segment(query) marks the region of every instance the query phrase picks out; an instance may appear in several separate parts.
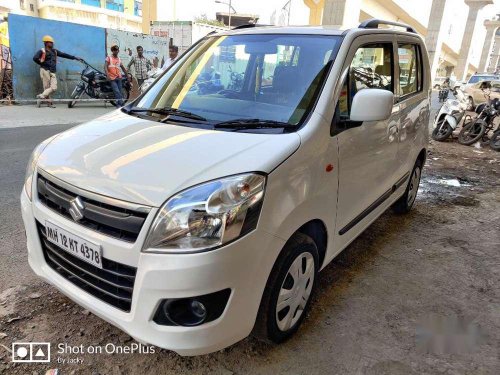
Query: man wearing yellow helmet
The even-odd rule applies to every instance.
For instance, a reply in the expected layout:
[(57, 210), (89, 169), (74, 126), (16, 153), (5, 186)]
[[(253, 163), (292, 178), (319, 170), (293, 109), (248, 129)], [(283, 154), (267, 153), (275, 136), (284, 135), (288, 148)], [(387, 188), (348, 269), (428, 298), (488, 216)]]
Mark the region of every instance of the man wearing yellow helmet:
[(78, 60), (82, 61), (82, 59), (65, 53), (54, 48), (54, 40), (51, 36), (47, 35), (42, 38), (45, 47), (36, 52), (33, 58), (33, 61), (40, 66), (40, 76), (42, 80), (44, 90), (41, 94), (37, 95), (39, 106), (42, 99), (49, 99), (49, 106), (55, 107), (50, 100), (50, 95), (57, 90), (57, 79), (56, 74), (57, 58), (59, 57), (74, 60)]

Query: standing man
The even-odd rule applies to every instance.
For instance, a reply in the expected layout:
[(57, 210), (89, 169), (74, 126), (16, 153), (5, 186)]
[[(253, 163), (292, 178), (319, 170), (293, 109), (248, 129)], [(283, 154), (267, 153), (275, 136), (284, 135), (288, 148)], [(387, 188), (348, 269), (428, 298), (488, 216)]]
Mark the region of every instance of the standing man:
[(74, 60), (82, 61), (82, 59), (65, 53), (54, 48), (54, 40), (51, 36), (47, 35), (42, 38), (45, 47), (36, 52), (33, 58), (33, 61), (40, 66), (40, 75), (43, 85), (44, 91), (40, 94), (37, 95), (37, 104), (40, 106), (42, 99), (49, 99), (49, 107), (55, 108), (49, 96), (57, 90), (57, 78), (56, 74), (57, 58), (59, 57)]
[(110, 81), (111, 85), (116, 101), (116, 107), (122, 107), (124, 104), (122, 92), (122, 77), (120, 69), (127, 75), (127, 71), (123, 65), (121, 60), (118, 56), (119, 51), (119, 47), (116, 45), (112, 45), (110, 49), (111, 49), (112, 55), (106, 57), (105, 64), (105, 70), (107, 77)]
[(178, 56), (178, 47), (174, 45), (171, 45), (169, 48), (169, 57), (165, 62), (161, 69), (164, 71), (171, 65), (174, 63)]
[(152, 64), (148, 59), (143, 56), (143, 46), (137, 46), (137, 56), (133, 57), (127, 65), (128, 70), (133, 64), (135, 73), (135, 77), (138, 83), (139, 88), (148, 77), (148, 71), (152, 69)]

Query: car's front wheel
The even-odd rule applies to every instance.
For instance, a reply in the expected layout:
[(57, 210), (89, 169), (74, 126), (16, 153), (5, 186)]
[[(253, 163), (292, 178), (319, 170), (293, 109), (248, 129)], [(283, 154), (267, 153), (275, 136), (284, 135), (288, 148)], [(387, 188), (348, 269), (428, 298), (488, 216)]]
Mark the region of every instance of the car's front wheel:
[(283, 342), (289, 338), (297, 331), (309, 309), (312, 294), (315, 288), (319, 264), (319, 256), (317, 246), (310, 236), (297, 232), (286, 244), (274, 266), (265, 288), (253, 334), (260, 339), (277, 343)]

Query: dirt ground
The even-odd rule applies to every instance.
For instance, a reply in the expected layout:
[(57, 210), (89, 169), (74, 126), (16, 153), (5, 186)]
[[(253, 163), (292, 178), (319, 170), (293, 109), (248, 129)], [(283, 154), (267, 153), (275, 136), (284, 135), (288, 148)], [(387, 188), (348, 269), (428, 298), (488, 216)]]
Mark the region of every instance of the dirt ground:
[[(357, 374), (500, 374), (500, 154), (490, 150), (463, 146), (453, 142), (431, 144), (424, 176), (414, 210), (404, 217), (388, 212), (381, 217), (320, 274), (318, 292), (308, 317), (296, 336), (280, 346), (270, 346), (249, 338), (223, 351), (201, 357), (181, 357), (172, 352), (156, 349), (155, 354), (57, 354), (57, 344), (104, 346), (109, 343), (128, 347), (135, 343), (129, 336), (81, 308), (44, 282), (7, 289), (0, 296), (0, 373), (17, 374), (43, 374), (47, 369), (59, 368), (62, 374)], [(10, 363), (10, 343), (18, 341), (52, 342), (52, 362), (45, 365)], [(76, 364), (57, 364), (57, 358), (84, 362)]]

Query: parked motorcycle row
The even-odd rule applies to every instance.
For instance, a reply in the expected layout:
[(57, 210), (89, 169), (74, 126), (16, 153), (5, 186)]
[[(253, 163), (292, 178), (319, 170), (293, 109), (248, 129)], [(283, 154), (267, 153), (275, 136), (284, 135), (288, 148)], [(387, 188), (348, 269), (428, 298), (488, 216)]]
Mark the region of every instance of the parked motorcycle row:
[[(444, 141), (453, 135), (453, 132), (461, 125), (460, 131), (458, 135), (458, 143), (465, 145), (472, 145), (478, 142), (484, 147), (488, 145), (495, 151), (500, 151), (500, 126), (496, 120), (500, 115), (500, 99), (497, 98), (491, 99), (489, 90), (484, 88), (485, 102), (476, 106), (473, 112), (468, 112), (470, 108), (470, 102), (462, 90), (456, 90), (455, 98), (451, 99), (444, 99), (445, 95), (444, 93), (439, 92), (439, 101), (445, 101), (435, 118), (432, 138), (437, 141)], [(449, 92), (446, 92), (446, 98), (447, 98)]]

